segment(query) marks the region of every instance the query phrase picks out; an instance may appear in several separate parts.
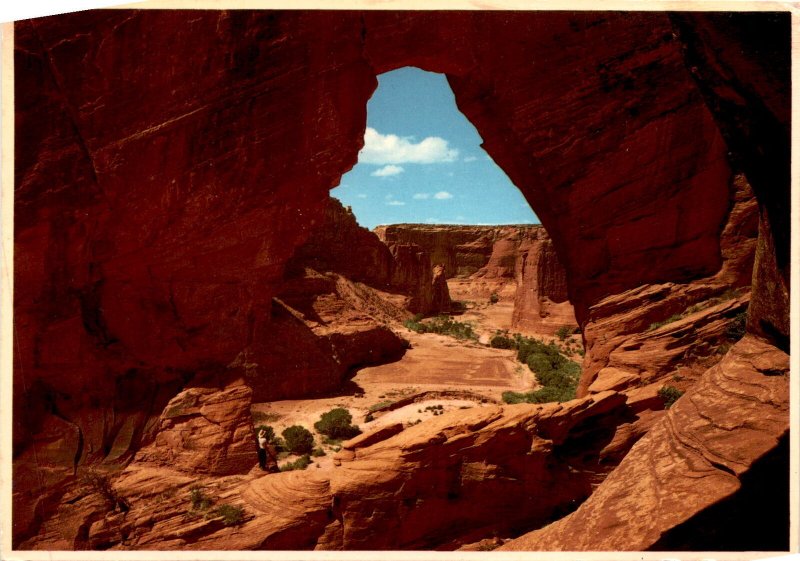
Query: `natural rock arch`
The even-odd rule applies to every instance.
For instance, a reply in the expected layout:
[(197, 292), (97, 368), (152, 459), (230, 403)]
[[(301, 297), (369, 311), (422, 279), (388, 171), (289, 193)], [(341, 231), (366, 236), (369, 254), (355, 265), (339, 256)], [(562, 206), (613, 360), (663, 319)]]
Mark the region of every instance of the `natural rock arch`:
[[(688, 70), (671, 20), (664, 14), (401, 12), (99, 11), (21, 22), (15, 26), (16, 94), (14, 444), (21, 451), (49, 412), (69, 426), (51, 430), (66, 446), (54, 448), (53, 460), (68, 465), (122, 457), (152, 435), (152, 421), (188, 375), (223, 371), (253, 339), (269, 336), (268, 309), (285, 263), (321, 216), (327, 192), (355, 162), (365, 127), (365, 106), (379, 73), (408, 64), (447, 74), (460, 109), (483, 135), (486, 150), (522, 191), (549, 232), (568, 274), (570, 296), (580, 322), (599, 299), (648, 282), (679, 281), (713, 273), (720, 267), (719, 232), (729, 206), (730, 167), (720, 127), (732, 121), (726, 106), (712, 103), (727, 92), (715, 79), (713, 63), (700, 64), (696, 81)], [(779, 340), (787, 335), (788, 311), (772, 294), (787, 294), (786, 223), (760, 172), (769, 165), (743, 155), (762, 208), (759, 315), (750, 319), (749, 330)], [(787, 102), (768, 88), (745, 97), (745, 105), (769, 97), (766, 113), (788, 129)], [(716, 30), (715, 23), (686, 16), (680, 23), (688, 30)], [(729, 143), (740, 135), (759, 144), (764, 138), (732, 125), (724, 131)], [(711, 34), (701, 33), (687, 48), (699, 52)], [(743, 70), (733, 87), (750, 91)], [(780, 175), (775, 192), (789, 192)]]

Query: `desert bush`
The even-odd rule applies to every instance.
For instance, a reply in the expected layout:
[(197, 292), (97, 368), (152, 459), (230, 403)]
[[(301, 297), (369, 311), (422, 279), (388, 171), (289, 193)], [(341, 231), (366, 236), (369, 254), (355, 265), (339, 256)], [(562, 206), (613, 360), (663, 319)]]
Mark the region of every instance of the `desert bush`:
[(507, 392), (503, 393), (503, 400), (507, 403), (542, 403), (556, 401), (567, 401), (574, 398), (581, 371), (580, 366), (563, 355), (554, 343), (545, 344), (538, 340), (517, 335), (516, 342), (518, 351), (517, 358), (528, 366), (530, 370), (534, 372), (538, 381), (543, 387), (537, 390), (525, 393)]
[(402, 323), (407, 328), (413, 331), (420, 333), (426, 333), (425, 328), (422, 320), (424, 316), (421, 314), (415, 314), (412, 318), (407, 320)]
[(565, 341), (568, 336), (572, 334), (573, 330), (568, 326), (565, 325), (556, 330), (555, 334), (560, 341)]
[(322, 415), (319, 421), (314, 424), (314, 428), (320, 433), (332, 439), (349, 439), (361, 433), (360, 429), (352, 424), (352, 417), (348, 410), (343, 408), (335, 408)]
[(387, 399), (386, 401), (382, 401), (374, 404), (369, 407), (367, 411), (372, 412), (382, 409), (391, 405), (395, 402)]
[(490, 345), (492, 348), (507, 349), (516, 349), (516, 340), (510, 337), (505, 334), (498, 332), (490, 338)]
[(287, 428), (282, 433), (285, 444), (286, 450), (295, 454), (306, 454), (311, 452), (314, 446), (314, 439), (312, 433), (302, 426), (295, 425)]
[(107, 475), (94, 471), (90, 470), (82, 474), (81, 478), (81, 482), (89, 487), (95, 492), (101, 496), (111, 509), (119, 508), (120, 511), (127, 512), (130, 508), (128, 502), (114, 489), (110, 479)]
[(226, 504), (222, 504), (214, 511), (215, 515), (221, 517), (222, 521), (225, 526), (232, 526), (242, 524), (244, 517), (244, 511), (242, 507)]
[(684, 392), (672, 386), (666, 385), (658, 390), (658, 394), (664, 401), (664, 408), (668, 409), (682, 396)]
[(199, 511), (207, 510), (212, 505), (212, 500), (206, 496), (202, 487), (194, 486), (190, 490), (189, 496), (192, 506), (192, 510)]
[(735, 342), (742, 338), (746, 334), (747, 312), (743, 311), (734, 316), (725, 329), (725, 337), (729, 340)]
[(305, 454), (293, 462), (287, 463), (280, 467), (281, 472), (296, 470), (305, 470), (311, 463), (310, 454)]
[(656, 322), (651, 323), (645, 331), (652, 331), (657, 329), (665, 325), (681, 319), (684, 317), (682, 314), (674, 314), (662, 321)]
[(437, 316), (431, 320), (424, 322), (416, 322), (412, 320), (408, 320), (403, 324), (408, 328), (419, 333), (434, 333), (451, 336), (460, 339), (477, 339), (477, 335), (473, 331), (472, 326), (466, 323), (456, 321), (448, 316)]
[(326, 456), (326, 455), (325, 451), (321, 448), (316, 448), (312, 451), (311, 456), (316, 457), (321, 457)]
[(490, 304), (495, 304), (500, 301), (498, 300), (500, 299), (498, 294), (495, 292), (493, 292), (490, 296), (489, 300)]

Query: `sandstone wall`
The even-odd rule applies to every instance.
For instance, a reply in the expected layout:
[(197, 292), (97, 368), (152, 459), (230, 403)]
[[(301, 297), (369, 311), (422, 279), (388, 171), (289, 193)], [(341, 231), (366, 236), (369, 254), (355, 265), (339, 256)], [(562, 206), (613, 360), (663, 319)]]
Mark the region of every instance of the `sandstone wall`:
[(543, 227), (534, 225), (504, 226), (467, 226), (400, 224), (376, 227), (375, 233), (389, 245), (404, 243), (415, 244), (430, 253), (432, 262), (441, 265), (448, 279), (454, 298), (469, 300), (486, 300), (493, 294), (514, 300), (512, 328), (524, 332), (553, 334), (559, 327), (576, 325), (575, 313), (569, 300), (566, 272), (560, 263), (553, 244)]
[[(730, 204), (728, 151), (737, 157), (759, 201), (759, 236), (748, 330), (786, 349), (788, 342), (789, 187), (788, 174), (788, 79), (768, 69), (788, 57), (788, 18), (767, 14), (755, 33), (739, 33), (742, 20), (698, 14), (675, 19), (659, 13), (350, 12), (152, 11), (92, 11), (15, 24), (15, 304), (14, 409), (15, 488), (42, 497), (55, 488), (52, 480), (27, 481), (23, 460), (37, 447), (47, 450), (49, 475), (70, 477), (76, 464), (124, 462), (154, 435), (162, 408), (197, 374), (224, 370), (270, 326), (272, 300), (283, 281), (285, 263), (323, 215), (327, 192), (356, 161), (365, 125), (365, 106), (379, 73), (408, 64), (446, 73), (459, 107), (481, 133), (486, 150), (524, 194), (548, 231), (567, 274), (569, 296), (582, 326), (600, 301), (647, 284), (683, 283), (716, 274), (724, 264), (719, 239)], [(778, 421), (763, 430), (767, 445), (747, 451), (747, 440), (730, 440), (746, 471), (754, 455), (777, 445), (784, 426)], [(721, 422), (684, 407), (665, 421), (700, 432)], [(17, 536), (36, 531), (36, 513), (22, 520)], [(705, 495), (722, 498), (727, 479)], [(624, 477), (636, 481), (644, 468), (634, 466)], [(705, 398), (707, 386), (690, 399)]]

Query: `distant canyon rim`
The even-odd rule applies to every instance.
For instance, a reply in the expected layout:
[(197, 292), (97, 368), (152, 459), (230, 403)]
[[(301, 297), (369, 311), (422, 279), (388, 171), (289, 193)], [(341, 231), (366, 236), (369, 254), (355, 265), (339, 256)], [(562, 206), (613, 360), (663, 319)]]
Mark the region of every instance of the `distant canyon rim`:
[[(391, 549), (607, 551), (618, 550), (787, 550), (789, 546), (789, 462), (790, 18), (788, 13), (463, 12), (203, 10), (98, 10), (17, 22), (14, 27), (15, 149), (14, 181), (13, 542), (15, 549), (387, 550)], [(487, 152), (525, 196), (543, 227), (479, 227), (392, 225), (369, 232), (327, 194), (356, 162), (366, 126), (366, 105), (380, 74), (406, 65), (446, 74), (460, 111), (476, 126)], [(327, 407), (349, 406), (362, 433), (327, 446), (308, 468), (269, 474), (259, 471), (254, 424), (282, 422), (315, 401), (319, 408), (302, 421), (308, 428)], [(574, 400), (508, 403), (503, 391), (522, 395), (548, 385), (517, 349), (488, 346), (497, 331), (553, 341), (552, 364), (579, 363)], [(441, 313), (472, 324), (477, 338), (464, 341), (423, 331)], [(427, 363), (442, 365), (420, 378)]]

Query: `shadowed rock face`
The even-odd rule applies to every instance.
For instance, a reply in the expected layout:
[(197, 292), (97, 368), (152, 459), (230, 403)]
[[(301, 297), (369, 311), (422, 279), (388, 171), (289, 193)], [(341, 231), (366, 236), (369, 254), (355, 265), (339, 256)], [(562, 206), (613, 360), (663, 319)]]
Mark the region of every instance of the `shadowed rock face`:
[[(765, 71), (779, 60), (756, 48), (742, 59), (740, 45), (770, 45), (788, 58), (785, 14), (761, 33), (742, 34), (707, 15), (682, 16), (680, 22), (661, 14), (581, 13), (356, 13), (213, 11), (123, 11), (88, 12), (21, 22), (15, 26), (15, 310), (14, 403), (15, 489), (59, 502), (59, 482), (86, 463), (123, 463), (154, 437), (163, 408), (194, 375), (222, 371), (270, 329), (272, 300), (283, 283), (286, 262), (323, 216), (327, 192), (356, 161), (365, 125), (365, 106), (379, 73), (408, 64), (446, 73), (460, 109), (480, 131), (486, 150), (522, 191), (546, 227), (567, 274), (569, 296), (581, 325), (602, 300), (646, 284), (681, 283), (718, 273), (723, 261), (719, 235), (730, 207), (728, 150), (735, 154), (761, 205), (749, 331), (786, 348), (788, 329), (788, 80)], [(777, 446), (786, 430), (787, 376), (765, 376), (784, 360), (775, 348), (749, 337), (743, 341), (660, 421), (576, 516), (562, 522), (580, 529), (520, 543), (525, 548), (651, 547), (662, 533), (737, 492), (751, 464)], [(656, 488), (639, 458), (657, 453), (660, 435), (715, 436), (719, 426), (727, 436), (719, 450), (693, 452), (682, 438), (671, 439), (680, 455), (707, 473), (702, 488), (689, 484), (677, 461), (657, 472), (686, 491), (670, 513), (645, 498)], [(603, 500), (618, 501), (619, 520), (628, 520), (641, 504), (654, 505), (644, 527), (626, 528), (590, 514)], [(24, 463), (35, 446), (45, 451), (54, 481), (28, 481)], [(756, 431), (727, 420), (734, 399), (765, 412)], [(15, 541), (36, 531), (46, 505), (15, 519)], [(611, 528), (601, 544), (557, 542), (583, 534), (589, 522)], [(732, 393), (710, 401), (713, 411), (696, 405), (717, 394), (708, 382), (729, 376)], [(297, 535), (288, 525), (281, 538), (253, 546), (291, 547)]]
[[(708, 371), (631, 450), (618, 467), (575, 513), (507, 544), (502, 549), (525, 550), (634, 550), (657, 549), (658, 543), (686, 549), (692, 545), (691, 528), (695, 528), (695, 537), (706, 537), (698, 543), (711, 550), (728, 549), (727, 537), (710, 529), (704, 533), (697, 523), (702, 520), (716, 524), (729, 513), (705, 517), (702, 513), (717, 502), (732, 498), (742, 489), (743, 475), (763, 457), (775, 451), (780, 456), (779, 446), (788, 433), (788, 355), (751, 335), (735, 345), (719, 364)], [(744, 520), (756, 520), (760, 515), (750, 510), (757, 505), (767, 506), (771, 516), (785, 512), (786, 495), (774, 495), (769, 499), (742, 492), (747, 497), (735, 503), (738, 513), (733, 518), (738, 526), (745, 526)], [(763, 536), (751, 531), (751, 537), (738, 536), (735, 542), (746, 550), (765, 546)], [(767, 547), (788, 547), (787, 532), (772, 532), (781, 538)], [(775, 482), (775, 489), (785, 490), (789, 470), (783, 470)], [(682, 525), (670, 538), (668, 531)], [(776, 473), (767, 469), (763, 473)]]

